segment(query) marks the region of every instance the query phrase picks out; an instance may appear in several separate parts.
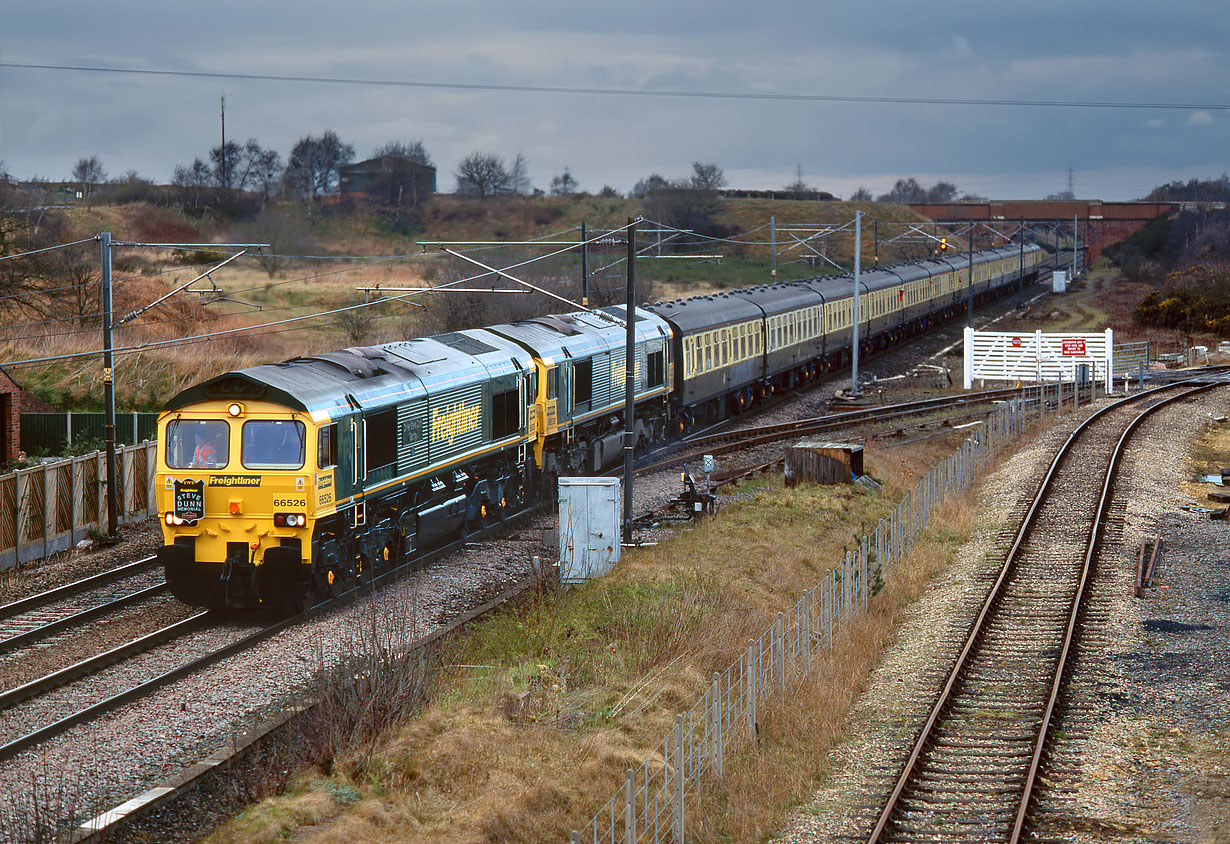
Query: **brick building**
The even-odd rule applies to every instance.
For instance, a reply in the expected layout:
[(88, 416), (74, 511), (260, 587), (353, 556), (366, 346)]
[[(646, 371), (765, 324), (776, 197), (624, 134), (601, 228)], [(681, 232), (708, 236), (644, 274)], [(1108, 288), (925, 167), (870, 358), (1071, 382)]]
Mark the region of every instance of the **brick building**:
[(54, 408), (24, 390), (3, 367), (0, 367), (0, 462), (8, 462), (16, 460), (20, 450), (21, 412), (56, 412)]

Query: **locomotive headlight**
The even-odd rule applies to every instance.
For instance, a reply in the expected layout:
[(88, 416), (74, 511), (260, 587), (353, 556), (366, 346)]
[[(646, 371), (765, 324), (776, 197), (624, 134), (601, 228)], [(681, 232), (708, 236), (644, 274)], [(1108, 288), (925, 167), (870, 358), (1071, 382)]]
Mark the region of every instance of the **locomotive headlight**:
[(227, 411), (229, 416), (236, 418), (242, 416), (244, 411), (243, 405), (239, 403), (231, 403), (228, 407)]
[(275, 513), (273, 519), (275, 527), (283, 527), (300, 528), (306, 526), (306, 515), (293, 513)]

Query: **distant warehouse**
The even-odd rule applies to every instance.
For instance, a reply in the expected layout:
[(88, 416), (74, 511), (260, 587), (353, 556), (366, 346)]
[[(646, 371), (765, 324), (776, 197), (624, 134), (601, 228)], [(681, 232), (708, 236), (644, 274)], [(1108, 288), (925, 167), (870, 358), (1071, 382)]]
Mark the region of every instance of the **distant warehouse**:
[(378, 202), (396, 205), (416, 205), (432, 198), (436, 190), (436, 168), (399, 156), (387, 155), (340, 167), (340, 191), (344, 194), (363, 194)]

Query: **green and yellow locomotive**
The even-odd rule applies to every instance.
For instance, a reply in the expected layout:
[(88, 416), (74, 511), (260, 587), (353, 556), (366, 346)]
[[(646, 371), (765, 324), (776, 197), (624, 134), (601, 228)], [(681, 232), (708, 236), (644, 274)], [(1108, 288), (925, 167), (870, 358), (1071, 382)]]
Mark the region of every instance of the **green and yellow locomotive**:
[[(610, 442), (621, 424), (624, 371), (621, 313), (579, 313), (324, 354), (227, 373), (182, 392), (168, 403), (159, 420), (160, 451), (156, 478), (165, 542), (159, 553), (173, 594), (188, 604), (209, 607), (295, 606), (341, 592), (418, 553), (494, 523), (542, 495), (545, 477), (607, 465), (622, 452)], [(641, 442), (663, 432), (670, 383), (667, 368), (669, 329), (658, 317), (637, 313), (637, 396), (645, 411), (637, 423)]]

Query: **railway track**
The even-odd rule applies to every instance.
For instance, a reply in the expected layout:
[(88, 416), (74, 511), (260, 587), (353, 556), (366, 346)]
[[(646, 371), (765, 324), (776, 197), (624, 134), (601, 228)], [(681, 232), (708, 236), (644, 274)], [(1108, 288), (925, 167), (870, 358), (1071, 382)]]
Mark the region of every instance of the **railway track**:
[(843, 429), (851, 426), (884, 422), (957, 408), (1008, 400), (1021, 396), (1036, 396), (1036, 388), (1018, 389), (1014, 388), (950, 396), (860, 409), (804, 419), (793, 422), (736, 429), (682, 441), (682, 451), (676, 446), (669, 449), (670, 453), (638, 466), (635, 471), (640, 476), (695, 460), (706, 454), (719, 454), (816, 433)]
[(1137, 423), (1159, 408), (1220, 384), (1164, 386), (1114, 403), (1093, 414), (1072, 433), (1051, 465), (1015, 537), (998, 574), (884, 804), (880, 808), (867, 838), (868, 842), (1019, 841), (1029, 828), (1030, 812), (1060, 702), (1067, 661), (1079, 629), (1085, 593), (1091, 577), (1099, 536), (1105, 527), (1119, 458)]
[[(299, 613), (258, 625), (235, 623), (232, 613), (202, 612), (0, 693), (0, 720), (8, 729), (0, 729), (0, 762), (6, 761), (77, 726), (140, 699), (168, 685), (267, 640), (289, 628), (351, 602), (415, 568), (456, 551), (473, 542), (489, 538), (536, 511), (542, 505), (535, 505), (373, 578), (343, 594)], [(193, 644), (192, 637), (225, 639), (216, 643)], [(114, 670), (125, 678), (109, 681), (104, 675)], [(133, 664), (140, 659), (152, 663), (154, 668)], [(110, 685), (113, 690), (99, 693), (98, 688)]]
[(61, 632), (78, 629), (83, 625), (168, 593), (165, 581), (154, 557), (148, 557), (0, 607), (0, 655), (5, 655), (33, 645)]

